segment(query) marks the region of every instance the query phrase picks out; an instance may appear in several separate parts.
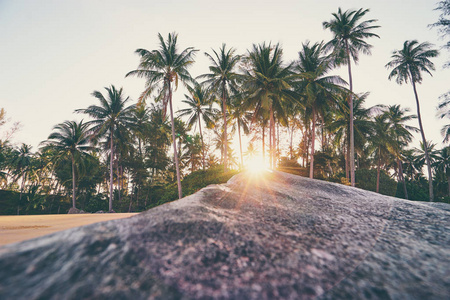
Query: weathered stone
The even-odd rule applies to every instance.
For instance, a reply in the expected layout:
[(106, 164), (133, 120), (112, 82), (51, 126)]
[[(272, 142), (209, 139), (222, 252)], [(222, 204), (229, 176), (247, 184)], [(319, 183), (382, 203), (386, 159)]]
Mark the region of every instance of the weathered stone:
[(240, 174), (234, 177), (225, 185), (210, 186), (189, 197), (150, 210), (132, 218), (111, 221), (73, 229), (17, 244), (0, 247), (0, 299), (94, 299), (127, 298), (138, 299), (308, 299), (312, 298), (331, 299), (448, 299), (450, 295), (450, 264), (449, 205), (406, 201), (342, 185), (318, 181), (278, 172), (261, 177)]
[(83, 214), (86, 212), (84, 211), (83, 210), (72, 207), (71, 207), (68, 212), (68, 214)]

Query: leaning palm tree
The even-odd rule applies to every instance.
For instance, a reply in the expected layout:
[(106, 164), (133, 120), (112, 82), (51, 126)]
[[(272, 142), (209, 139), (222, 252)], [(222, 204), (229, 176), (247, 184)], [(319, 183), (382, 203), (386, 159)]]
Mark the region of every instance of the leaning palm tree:
[(85, 109), (78, 109), (74, 112), (81, 113), (85, 113), (94, 119), (86, 123), (90, 126), (94, 137), (98, 138), (105, 137), (109, 143), (110, 151), (110, 180), (109, 211), (113, 211), (112, 205), (113, 195), (113, 165), (115, 150), (114, 140), (116, 133), (127, 134), (133, 123), (133, 111), (135, 108), (135, 104), (127, 106), (126, 105), (130, 98), (124, 96), (122, 87), (118, 91), (113, 85), (109, 88), (105, 87), (107, 94), (106, 98), (100, 91), (94, 91), (91, 95), (100, 101), (100, 105), (92, 105)]
[(310, 178), (313, 179), (314, 160), (314, 156), (316, 124), (316, 119), (318, 115), (324, 116), (326, 111), (329, 111), (331, 107), (335, 106), (335, 95), (344, 91), (342, 87), (346, 83), (340, 76), (331, 76), (326, 74), (332, 69), (332, 64), (329, 57), (324, 55), (324, 47), (323, 43), (316, 43), (310, 47), (309, 42), (302, 45), (302, 49), (299, 53), (299, 60), (296, 66), (296, 70), (301, 80), (298, 85), (299, 90), (305, 100), (305, 106), (311, 108), (312, 112), (311, 148), (310, 171)]
[[(388, 68), (393, 68), (389, 75), (389, 80), (396, 77), (396, 82), (399, 84), (411, 82), (415, 97), (417, 109), (417, 113), (422, 140), (423, 145), (428, 145), (426, 140), (421, 118), (419, 100), (416, 87), (416, 83), (420, 84), (422, 81), (422, 76), (421, 72), (425, 72), (431, 75), (431, 70), (435, 70), (434, 65), (429, 59), (438, 56), (438, 51), (432, 48), (431, 44), (426, 42), (420, 44), (416, 39), (411, 41), (405, 41), (401, 50), (394, 51), (391, 57), (393, 59), (385, 66)], [(427, 151), (427, 147), (424, 147), (427, 166), (428, 167), (429, 193), (430, 201), (433, 201), (434, 197), (433, 193), (432, 172), (429, 154)]]
[(370, 9), (348, 10), (343, 13), (340, 7), (337, 13), (333, 13), (333, 19), (328, 22), (323, 22), (323, 27), (330, 30), (333, 35), (333, 39), (326, 44), (326, 48), (333, 50), (336, 65), (348, 65), (349, 85), (350, 92), (348, 98), (350, 109), (350, 162), (351, 184), (355, 186), (354, 143), (353, 114), (353, 85), (351, 67), (351, 59), (357, 64), (359, 59), (359, 52), (370, 55), (372, 46), (363, 40), (366, 38), (373, 37), (380, 37), (371, 31), (381, 26), (371, 24), (378, 20), (374, 19), (360, 21)]
[(182, 101), (184, 103), (188, 105), (188, 108), (180, 110), (178, 113), (180, 117), (188, 116), (187, 124), (191, 127), (195, 125), (198, 120), (198, 125), (201, 139), (202, 157), (203, 169), (205, 169), (205, 150), (203, 138), (201, 120), (202, 118), (208, 128), (214, 128), (214, 110), (211, 106), (212, 102), (211, 93), (203, 89), (201, 85), (195, 82), (193, 87), (187, 85), (186, 87), (188, 90), (190, 95), (185, 95), (186, 99)]
[(90, 125), (81, 121), (78, 123), (74, 121), (67, 121), (57, 125), (53, 128), (55, 131), (49, 135), (48, 139), (44, 143), (56, 151), (57, 155), (55, 156), (59, 159), (70, 156), (72, 167), (72, 207), (76, 209), (76, 164), (82, 156), (95, 149), (95, 148), (91, 146), (91, 139), (89, 127)]
[(193, 59), (196, 51), (193, 47), (189, 47), (180, 52), (177, 47), (177, 39), (178, 35), (175, 33), (169, 33), (166, 42), (159, 32), (158, 37), (160, 45), (160, 49), (151, 51), (144, 49), (137, 49), (135, 52), (140, 55), (140, 62), (137, 69), (126, 74), (126, 77), (131, 76), (136, 76), (146, 79), (146, 87), (139, 100), (143, 101), (151, 95), (155, 88), (159, 88), (159, 93), (156, 100), (163, 99), (164, 115), (168, 104), (170, 111), (172, 129), (172, 139), (177, 177), (177, 181), (179, 198), (182, 198), (182, 193), (180, 172), (178, 155), (176, 141), (172, 102), (172, 94), (173, 90), (172, 85), (174, 83), (176, 91), (179, 81), (186, 83), (193, 80), (188, 71), (188, 67), (194, 63)]
[[(211, 90), (220, 95), (222, 106), (224, 133), (224, 137), (228, 137), (227, 130), (227, 103), (232, 92), (236, 90), (236, 85), (240, 78), (239, 74), (235, 72), (235, 69), (240, 60), (240, 56), (236, 55), (235, 54), (236, 49), (232, 48), (226, 49), (226, 44), (222, 44), (222, 46), (219, 50), (219, 54), (213, 49), (214, 56), (207, 53), (204, 54), (210, 59), (211, 65), (209, 68), (210, 73), (201, 75), (197, 78), (205, 79), (204, 84), (208, 85)], [(224, 168), (226, 171), (228, 161), (227, 157), (228, 149), (228, 143), (225, 139), (223, 143), (224, 149)]]

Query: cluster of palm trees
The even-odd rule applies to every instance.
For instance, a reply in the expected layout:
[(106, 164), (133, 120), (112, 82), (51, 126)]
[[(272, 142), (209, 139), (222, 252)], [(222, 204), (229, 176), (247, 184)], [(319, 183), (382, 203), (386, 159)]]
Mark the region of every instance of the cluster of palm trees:
[[(140, 60), (137, 68), (126, 75), (145, 79), (145, 87), (136, 104), (130, 104), (122, 89), (112, 86), (105, 88), (105, 93), (94, 91), (92, 95), (98, 103), (75, 111), (90, 117), (89, 121), (69, 121), (56, 125), (38, 153), (33, 155), (27, 145), (15, 149), (2, 142), (1, 156), (6, 156), (1, 167), (4, 184), (20, 184), (21, 194), (27, 182), (44, 187), (49, 191), (63, 189), (72, 196), (72, 206), (76, 207), (77, 187), (83, 178), (90, 178), (84, 188), (109, 191), (109, 210), (113, 211), (113, 198), (131, 192), (130, 205), (144, 196), (144, 188), (167, 182), (177, 182), (178, 198), (182, 198), (181, 179), (184, 174), (222, 163), (225, 170), (244, 166), (241, 137), (244, 133), (251, 140), (246, 153), (255, 156), (257, 140), (261, 140), (262, 155), (269, 154), (269, 166), (274, 169), (280, 162), (284, 153), (287, 159), (301, 162), (302, 168), (309, 168), (309, 178), (335, 178), (341, 176), (355, 187), (355, 167), (377, 169), (377, 192), (382, 169), (403, 184), (405, 197), (408, 198), (407, 183), (423, 181), (422, 167), (427, 164), (429, 187), (429, 199), (433, 201), (433, 174), (450, 184), (450, 168), (447, 147), (437, 152), (425, 137), (421, 119), (417, 86), (422, 80), (422, 73), (430, 73), (435, 69), (430, 59), (439, 54), (430, 44), (406, 40), (402, 49), (395, 51), (386, 67), (390, 69), (389, 79), (395, 79), (399, 84), (411, 83), (414, 91), (420, 132), (422, 137), (422, 150), (407, 148), (416, 129), (406, 123), (417, 117), (398, 105), (364, 108), (364, 102), (369, 93), (355, 93), (352, 78), (352, 60), (356, 65), (360, 54), (370, 54), (371, 46), (366, 39), (379, 36), (373, 32), (379, 27), (374, 19), (364, 20), (369, 9), (343, 11), (339, 9), (328, 22), (323, 22), (324, 29), (332, 31), (333, 37), (329, 42), (303, 42), (297, 61), (286, 63), (283, 59), (283, 50), (279, 44), (263, 43), (255, 44), (243, 55), (236, 54), (236, 50), (223, 44), (219, 49), (205, 54), (210, 61), (209, 71), (195, 78), (188, 72), (198, 51), (192, 47), (180, 50), (177, 45), (177, 33), (170, 33), (166, 39), (158, 33), (159, 50), (136, 49)], [(187, 107), (177, 112), (173, 111), (173, 94), (180, 84), (185, 85), (187, 93), (182, 101)], [(339, 76), (330, 73), (342, 64), (348, 67), (348, 82)], [(239, 139), (239, 161), (231, 148), (231, 140), (236, 131)], [(286, 135), (290, 141), (289, 147), (285, 153), (281, 141)], [(215, 157), (215, 150), (220, 151), (220, 160)], [(149, 98), (154, 100), (156, 104), (146, 104)], [(39, 163), (30, 163), (38, 157), (42, 159)], [(205, 135), (214, 136), (205, 143)], [(265, 149), (267, 132), (269, 149)], [(92, 172), (92, 166), (97, 166), (96, 172)], [(168, 157), (172, 151), (173, 161)]]

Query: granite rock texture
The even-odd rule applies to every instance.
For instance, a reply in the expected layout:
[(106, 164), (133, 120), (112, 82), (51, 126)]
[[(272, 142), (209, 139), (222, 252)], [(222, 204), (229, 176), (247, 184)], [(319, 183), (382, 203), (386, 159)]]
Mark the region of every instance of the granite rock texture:
[(450, 205), (407, 201), (337, 184), (314, 180), (279, 172), (266, 172), (258, 175), (242, 173), (232, 178), (227, 184), (210, 186), (186, 198), (163, 205), (131, 218), (117, 220), (76, 228), (25, 242), (0, 247), (0, 299), (343, 299), (450, 299)]

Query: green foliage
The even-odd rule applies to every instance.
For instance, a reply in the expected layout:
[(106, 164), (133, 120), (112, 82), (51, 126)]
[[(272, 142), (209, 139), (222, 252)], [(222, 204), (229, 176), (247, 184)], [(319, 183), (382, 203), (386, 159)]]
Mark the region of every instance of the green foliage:
[[(355, 171), (356, 186), (363, 189), (371, 191), (376, 191), (377, 171), (376, 169), (369, 169), (371, 170), (363, 169), (359, 169)], [(391, 196), (396, 195), (397, 187), (397, 182), (388, 176), (385, 171), (381, 170), (380, 175), (380, 186), (379, 190), (380, 194)]]
[[(428, 189), (428, 183), (429, 182), (424, 179), (423, 180), (411, 182), (412, 181), (406, 181), (406, 186), (408, 193), (409, 200), (420, 201), (427, 201), (429, 200)], [(403, 186), (403, 182), (399, 182), (397, 186), (397, 193), (396, 191), (395, 197), (400, 198), (405, 198)]]
[(20, 197), (20, 193), (15, 191), (0, 190), (0, 215), (17, 215), (17, 206), (20, 205), (20, 215), (52, 214), (67, 213), (71, 205), (70, 199), (55, 195), (44, 195), (37, 193), (32, 189), (23, 195), (21, 201), (19, 201)]
[(281, 157), (280, 161), (277, 168), (280, 171), (301, 176), (306, 177), (308, 176), (308, 172), (307, 169), (300, 166), (296, 159), (290, 159), (287, 157)]
[[(226, 183), (230, 178), (239, 172), (235, 170), (227, 170), (225, 173), (224, 170), (223, 165), (217, 165), (207, 170), (200, 170), (193, 172), (185, 177), (182, 181), (183, 195), (184, 196), (190, 195), (196, 192), (202, 188), (207, 186), (211, 184), (217, 184)], [(178, 198), (176, 182), (165, 187), (164, 186), (164, 191), (161, 197), (158, 201), (158, 205), (175, 200)]]

